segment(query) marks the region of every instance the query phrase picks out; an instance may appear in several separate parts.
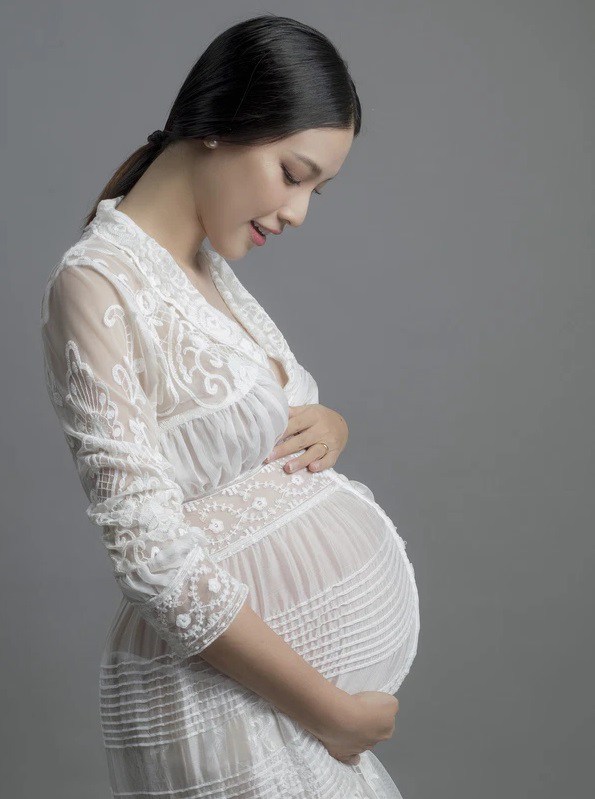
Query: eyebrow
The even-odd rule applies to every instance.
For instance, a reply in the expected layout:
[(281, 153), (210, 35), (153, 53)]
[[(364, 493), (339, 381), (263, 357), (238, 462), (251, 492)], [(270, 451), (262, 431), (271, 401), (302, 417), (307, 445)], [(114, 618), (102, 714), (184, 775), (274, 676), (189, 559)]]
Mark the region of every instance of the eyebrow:
[[(291, 151), (294, 156), (309, 167), (314, 177), (318, 177), (322, 174), (322, 170), (319, 165), (312, 160), (308, 157), (297, 152)], [(329, 181), (333, 179), (332, 176), (326, 180)]]

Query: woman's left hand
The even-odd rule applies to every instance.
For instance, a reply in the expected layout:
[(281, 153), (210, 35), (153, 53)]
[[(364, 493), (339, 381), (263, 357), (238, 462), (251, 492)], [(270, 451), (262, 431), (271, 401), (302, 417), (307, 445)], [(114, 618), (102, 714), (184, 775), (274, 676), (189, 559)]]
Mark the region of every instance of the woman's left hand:
[[(319, 471), (334, 466), (348, 439), (348, 427), (344, 418), (336, 411), (319, 404), (308, 404), (289, 407), (289, 422), (282, 438), (287, 438), (276, 445), (264, 462), (268, 463), (280, 457), (305, 449), (304, 453), (297, 458), (290, 459), (284, 466), (285, 472), (294, 472), (303, 467), (309, 467), (311, 471)], [(328, 451), (320, 442), (328, 445)]]

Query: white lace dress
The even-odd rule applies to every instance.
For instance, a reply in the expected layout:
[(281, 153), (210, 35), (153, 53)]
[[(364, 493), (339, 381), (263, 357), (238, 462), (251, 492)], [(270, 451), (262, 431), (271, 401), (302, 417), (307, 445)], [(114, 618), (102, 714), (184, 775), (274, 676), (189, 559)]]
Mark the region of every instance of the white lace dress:
[[(41, 329), (47, 387), (89, 502), (86, 514), (98, 526), (123, 598), (107, 633), (99, 674), (100, 717), (113, 796), (134, 799), (398, 799), (401, 794), (376, 756), (368, 749), (355, 766), (334, 760), (319, 740), (258, 695), (210, 666), (199, 653), (225, 630), (245, 601), (295, 650), (330, 681), (349, 693), (371, 689), (396, 694), (416, 655), (419, 630), (419, 605), (414, 573), (402, 539), (368, 487), (332, 469), (287, 474), (282, 467), (293, 454), (267, 464), (262, 463), (286, 430), (289, 406), (319, 402), (317, 383), (295, 358), (281, 332), (222, 257), (206, 247), (212, 278), (234, 319), (208, 303), (173, 257), (116, 206), (122, 197), (101, 201), (95, 217), (50, 273), (41, 308)], [(273, 359), (282, 364), (289, 379), (282, 388), (270, 364)]]

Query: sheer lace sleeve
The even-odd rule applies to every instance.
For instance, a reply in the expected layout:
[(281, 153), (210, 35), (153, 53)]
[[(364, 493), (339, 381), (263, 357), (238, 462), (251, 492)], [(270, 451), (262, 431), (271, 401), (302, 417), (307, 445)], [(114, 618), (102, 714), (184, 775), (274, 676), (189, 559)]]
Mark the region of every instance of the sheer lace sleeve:
[(90, 264), (69, 265), (55, 272), (47, 286), (43, 304), (41, 326), (46, 383), (50, 399), (60, 422), (89, 503), (86, 512), (89, 518), (102, 528), (103, 541), (111, 559), (115, 578), (122, 591), (177, 655), (188, 656), (201, 652), (230, 625), (248, 595), (248, 586), (217, 565), (200, 545), (205, 541), (203, 530), (186, 524), (182, 509), (183, 494), (172, 473), (171, 465), (159, 450), (156, 414), (156, 387), (148, 381), (147, 359), (151, 357), (153, 344), (144, 330), (134, 297), (117, 275)]

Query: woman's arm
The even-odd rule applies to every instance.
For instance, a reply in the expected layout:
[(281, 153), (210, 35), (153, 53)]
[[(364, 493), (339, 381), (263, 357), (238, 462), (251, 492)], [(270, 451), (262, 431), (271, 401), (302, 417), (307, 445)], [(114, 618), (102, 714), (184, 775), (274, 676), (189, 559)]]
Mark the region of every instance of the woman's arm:
[(351, 695), (335, 686), (305, 660), (280, 636), (272, 630), (246, 602), (226, 630), (200, 653), (200, 657), (217, 669), (266, 699), (297, 722), (304, 728), (316, 735), (331, 724), (340, 727), (350, 723), (352, 704)]

